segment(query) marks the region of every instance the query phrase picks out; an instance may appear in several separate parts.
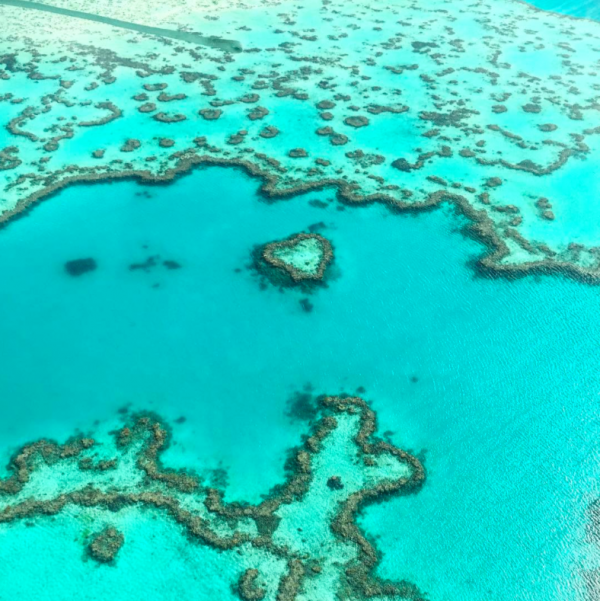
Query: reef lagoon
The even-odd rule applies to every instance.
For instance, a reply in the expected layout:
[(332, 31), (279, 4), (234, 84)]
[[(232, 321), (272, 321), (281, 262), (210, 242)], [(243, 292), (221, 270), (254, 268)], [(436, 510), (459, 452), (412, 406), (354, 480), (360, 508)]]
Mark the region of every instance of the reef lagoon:
[[(275, 485), (284, 481), (287, 450), (299, 444), (315, 417), (314, 398), (321, 394), (361, 394), (378, 414), (380, 430), (395, 445), (420, 457), (428, 473), (421, 492), (368, 508), (360, 522), (382, 553), (381, 576), (412, 581), (432, 599), (585, 599), (583, 572), (599, 561), (586, 536), (588, 506), (600, 493), (597, 345), (600, 328), (597, 288), (556, 277), (493, 280), (477, 278), (469, 266), (485, 249), (460, 233), (467, 222), (448, 205), (420, 216), (392, 214), (381, 205), (344, 210), (331, 193), (312, 193), (269, 205), (257, 194), (258, 182), (238, 170), (206, 167), (161, 188), (128, 182), (70, 187), (3, 230), (0, 239), (0, 272), (3, 276), (1, 332), (4, 465), (21, 444), (46, 437), (63, 442), (76, 432), (100, 438), (100, 458), (112, 459), (106, 433), (123, 426), (132, 412), (157, 411), (172, 429), (172, 444), (162, 458), (167, 466), (193, 468), (209, 484), (224, 487), (226, 501), (258, 502)], [(68, 599), (83, 589), (90, 599), (118, 593), (123, 600), (152, 594), (169, 598), (227, 597), (237, 569), (224, 555), (188, 541), (183, 531), (150, 513), (68, 511), (52, 519), (39, 516), (33, 529), (24, 521), (2, 527), (0, 554), (4, 598)], [(308, 297), (314, 308), (307, 313), (300, 304), (305, 291), (262, 286), (251, 264), (253, 246), (316, 226), (334, 244), (336, 276)], [(83, 562), (85, 535), (107, 524), (118, 525), (126, 539), (114, 567)], [(93, 257), (97, 269), (74, 277), (63, 268), (68, 260)], [(299, 527), (310, 530), (316, 518), (310, 513), (298, 519)], [(37, 495), (53, 495), (42, 482), (33, 489)], [(163, 260), (177, 261), (181, 269), (165, 269)], [(155, 266), (131, 270), (155, 256)]]
[(600, 28), (591, 5), (536, 2), (537, 8), (514, 0), (359, 3), (274, 0), (221, 3), (129, 2), (55, 0), (51, 11), (0, 1), (0, 282), (0, 600), (265, 600), (594, 601), (600, 598), (600, 373), (597, 356), (600, 341), (598, 221)]

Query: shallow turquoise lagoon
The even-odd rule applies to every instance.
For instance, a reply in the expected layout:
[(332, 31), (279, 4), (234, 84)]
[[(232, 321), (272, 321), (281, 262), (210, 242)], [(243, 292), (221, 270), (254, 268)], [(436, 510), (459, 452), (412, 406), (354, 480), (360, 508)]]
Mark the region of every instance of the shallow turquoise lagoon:
[[(469, 265), (485, 248), (459, 233), (465, 222), (448, 207), (415, 216), (391, 214), (385, 207), (342, 208), (329, 190), (268, 205), (257, 193), (259, 183), (237, 170), (210, 168), (195, 171), (169, 186), (141, 186), (133, 182), (70, 187), (0, 231), (0, 389), (2, 458), (4, 465), (17, 446), (44, 435), (63, 440), (76, 430), (94, 431), (96, 421), (114, 421), (122, 405), (156, 410), (170, 420), (185, 416), (186, 422), (173, 424), (176, 443), (165, 457), (172, 466), (192, 466), (208, 477), (218, 467), (228, 470), (227, 499), (256, 500), (282, 479), (286, 449), (296, 444), (307, 425), (288, 416), (290, 396), (310, 383), (316, 393), (355, 392), (361, 385), (395, 444), (423, 455), (429, 477), (421, 493), (368, 509), (361, 523), (376, 540), (383, 556), (380, 575), (412, 580), (434, 600), (583, 600), (581, 570), (598, 564), (585, 540), (586, 506), (599, 495), (600, 289), (557, 278), (494, 280), (477, 279)], [(128, 541), (114, 568), (82, 561), (81, 535), (90, 526), (82, 514), (45, 521), (44, 529), (15, 525), (0, 532), (1, 599), (98, 599), (226, 599), (231, 588), (218, 553), (187, 544), (174, 527), (132, 512), (109, 518), (126, 532)], [(314, 224), (335, 246), (335, 266), (329, 286), (312, 294), (313, 312), (301, 309), (302, 292), (262, 288), (248, 267), (252, 246), (308, 230)], [(65, 273), (65, 261), (93, 257), (99, 268), (77, 278)], [(129, 270), (129, 266), (155, 256), (180, 263), (182, 269)], [(331, 200), (326, 209), (309, 204), (314, 199)]]

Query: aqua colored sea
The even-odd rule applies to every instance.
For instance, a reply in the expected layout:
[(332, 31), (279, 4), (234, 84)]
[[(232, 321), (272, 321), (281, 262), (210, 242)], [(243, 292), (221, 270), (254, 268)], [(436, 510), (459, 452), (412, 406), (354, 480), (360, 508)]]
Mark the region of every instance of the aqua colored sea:
[[(581, 570), (595, 565), (593, 549), (586, 544), (586, 508), (600, 494), (599, 343), (599, 289), (556, 277), (513, 281), (478, 279), (469, 265), (486, 249), (459, 232), (466, 223), (448, 207), (417, 216), (395, 215), (382, 206), (344, 209), (333, 200), (325, 209), (308, 202), (334, 198), (333, 190), (268, 204), (257, 193), (259, 183), (237, 170), (202, 168), (166, 187), (143, 187), (133, 182), (71, 187), (0, 232), (1, 439), (3, 464), (18, 445), (43, 436), (64, 440), (76, 430), (94, 431), (96, 421), (113, 421), (122, 405), (155, 410), (171, 421), (185, 416), (185, 424), (174, 423), (174, 445), (165, 459), (173, 466), (192, 466), (202, 473), (222, 467), (228, 472), (228, 499), (256, 500), (282, 478), (286, 449), (297, 443), (307, 424), (289, 418), (289, 398), (310, 383), (315, 393), (355, 392), (361, 386), (395, 445), (424, 454), (428, 479), (420, 494), (376, 505), (360, 521), (382, 552), (381, 576), (410, 579), (435, 600), (528, 599), (583, 599)], [(152, 520), (125, 525), (128, 541), (115, 568), (101, 569), (81, 560), (80, 523), (64, 515), (38, 529), (19, 524), (3, 531), (0, 546), (0, 599), (229, 599), (229, 582), (208, 582), (177, 529)], [(248, 266), (253, 246), (315, 226), (335, 244), (335, 278), (311, 296), (312, 313), (300, 307), (304, 293), (262, 287)], [(76, 278), (65, 272), (64, 262), (83, 257), (95, 258), (97, 269)], [(151, 256), (178, 262), (182, 269), (129, 269)]]
[(593, 19), (597, 20), (600, 19), (600, 3), (596, 0), (535, 0), (528, 3), (542, 9), (555, 12), (575, 17)]
[[(398, 446), (423, 457), (428, 477), (422, 491), (368, 508), (359, 522), (381, 552), (380, 577), (415, 582), (432, 601), (583, 601), (587, 596), (582, 573), (600, 566), (600, 556), (587, 537), (589, 504), (600, 497), (600, 288), (557, 277), (530, 277), (514, 280), (479, 278), (472, 265), (487, 249), (463, 234), (467, 222), (448, 205), (423, 214), (398, 215), (379, 205), (353, 209), (337, 203), (333, 189), (269, 203), (258, 193), (260, 182), (235, 169), (202, 168), (166, 186), (141, 186), (134, 182), (69, 187), (0, 231), (0, 478), (15, 449), (42, 436), (63, 441), (77, 431), (88, 433), (118, 420), (121, 407), (156, 411), (173, 425), (173, 445), (164, 460), (173, 467), (191, 467), (208, 478), (218, 470), (226, 470), (226, 499), (255, 501), (283, 479), (287, 450), (300, 442), (308, 424), (290, 414), (290, 400), (302, 389), (316, 394), (361, 393), (378, 413), (379, 427)], [(234, 600), (226, 559), (214, 551), (191, 545), (175, 526), (147, 516), (115, 516), (127, 540), (115, 566), (98, 566), (82, 559), (81, 538), (89, 524), (68, 512), (33, 528), (22, 522), (0, 530), (0, 601), (135, 600)], [(330, 239), (336, 251), (332, 279), (308, 298), (304, 292), (265, 287), (250, 267), (253, 247), (311, 229)], [(598, 2), (535, 1), (538, 7), (581, 17), (599, 18)], [(64, 269), (66, 261), (94, 258), (96, 269), (75, 278)], [(179, 269), (168, 269), (163, 261), (177, 262)]]

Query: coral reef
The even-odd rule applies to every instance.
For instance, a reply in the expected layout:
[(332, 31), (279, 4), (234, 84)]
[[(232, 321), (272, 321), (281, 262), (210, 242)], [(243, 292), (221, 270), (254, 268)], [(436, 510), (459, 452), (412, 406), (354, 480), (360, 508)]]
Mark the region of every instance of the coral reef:
[(242, 575), (238, 583), (238, 594), (243, 601), (260, 601), (264, 598), (266, 593), (265, 589), (261, 588), (256, 585), (256, 581), (260, 575), (257, 569), (247, 569)]
[(66, 262), (64, 266), (67, 273), (74, 277), (78, 277), (88, 272), (93, 271), (97, 268), (97, 263), (95, 259), (91, 258), (84, 258), (82, 259), (77, 259)]
[[(298, 233), (284, 240), (271, 242), (260, 247), (254, 251), (254, 267), (276, 285), (300, 285), (304, 286), (323, 282), (328, 266), (332, 263), (334, 256), (333, 247), (327, 239), (317, 233)], [(307, 311), (311, 311), (311, 305), (304, 303), (302, 308)]]
[[(600, 257), (593, 190), (575, 192), (561, 183), (573, 177), (593, 183), (600, 91), (595, 78), (600, 25), (541, 11), (516, 0), (495, 1), (433, 0), (433, 4), (383, 2), (376, 7), (362, 0), (349, 9), (339, 0), (289, 7), (289, 13), (269, 9), (281, 0), (239, 2), (219, 8), (203, 0), (196, 4), (205, 16), (214, 46), (191, 44), (190, 15), (176, 6), (169, 22), (171, 39), (147, 32), (157, 23), (128, 4), (110, 5), (116, 23), (43, 10), (23, 10), (24, 2), (0, 3), (6, 37), (0, 45), (0, 77), (7, 92), (1, 96), (6, 134), (14, 139), (0, 153), (0, 168), (3, 173), (0, 222), (7, 222), (67, 185), (134, 177), (146, 182), (163, 183), (198, 165), (240, 166), (264, 180), (262, 190), (267, 199), (287, 198), (298, 192), (336, 186), (340, 200), (350, 207), (380, 201), (395, 211), (415, 212), (450, 202), (473, 222), (470, 232), (490, 248), (476, 266), (481, 275), (513, 277), (530, 273), (563, 273), (590, 283), (600, 281)], [(81, 13), (106, 10), (86, 0), (77, 1)], [(540, 211), (533, 204), (538, 196), (549, 198), (553, 208)], [(260, 18), (261, 34), (248, 25), (244, 15)], [(242, 53), (218, 43), (238, 38)], [(114, 136), (113, 123), (118, 120), (123, 136)], [(579, 204), (585, 203), (587, 219), (580, 219)], [(85, 32), (76, 43), (69, 34)], [(156, 108), (167, 102), (169, 113)], [(203, 103), (190, 102), (199, 93)], [(516, 207), (517, 213), (502, 210), (508, 206)], [(29, 94), (18, 95), (24, 85)]]
[[(311, 597), (306, 586), (313, 590), (339, 582), (339, 591), (325, 589), (328, 597), (362, 599), (380, 595), (394, 596), (415, 601), (424, 598), (412, 583), (380, 581), (374, 574), (379, 555), (356, 523), (358, 513), (368, 504), (381, 501), (391, 496), (417, 493), (425, 481), (424, 467), (416, 457), (376, 437), (376, 417), (365, 401), (357, 397), (319, 397), (311, 431), (300, 446), (292, 451), (286, 465), (287, 478), (259, 503), (224, 502), (222, 490), (204, 486), (199, 476), (190, 471), (169, 469), (160, 459), (170, 444), (171, 432), (167, 425), (154, 414), (134, 414), (114, 435), (114, 447), (117, 458), (109, 471), (88, 469), (86, 459), (95, 446), (93, 438), (75, 438), (63, 445), (43, 440), (28, 445), (15, 454), (8, 467), (9, 477), (0, 481), (0, 527), (25, 520), (33, 524), (65, 511), (70, 505), (86, 509), (96, 508), (116, 514), (125, 509), (145, 507), (176, 523), (189, 539), (225, 553), (233, 551), (243, 557), (248, 549), (254, 548), (279, 562), (282, 570), (276, 578), (262, 579), (262, 565), (245, 569), (231, 586), (243, 600), (258, 600), (267, 597), (285, 601)], [(87, 547), (87, 554), (100, 563), (113, 563), (126, 539), (114, 526), (106, 526), (92, 536)], [(294, 518), (309, 509), (324, 520), (324, 537), (318, 552), (309, 543), (295, 535)], [(35, 492), (38, 477), (49, 483), (55, 476), (54, 497), (37, 496)], [(329, 472), (333, 469), (345, 471), (344, 484), (341, 476)], [(63, 477), (66, 472), (73, 475), (72, 481)], [(345, 449), (343, 461), (339, 454), (339, 448)], [(335, 467), (328, 463), (337, 456)], [(109, 477), (117, 472), (118, 481)]]
[(90, 542), (87, 547), (87, 552), (90, 557), (100, 563), (110, 563), (114, 561), (118, 553), (125, 541), (123, 534), (119, 532), (116, 528), (108, 526), (101, 531), (93, 535)]

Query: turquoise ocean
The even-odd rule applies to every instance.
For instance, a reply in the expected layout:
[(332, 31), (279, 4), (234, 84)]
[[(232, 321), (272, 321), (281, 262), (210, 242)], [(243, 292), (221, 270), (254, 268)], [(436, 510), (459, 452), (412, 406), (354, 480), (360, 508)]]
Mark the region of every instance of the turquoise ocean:
[[(41, 436), (64, 440), (76, 431), (93, 432), (101, 424), (117, 421), (120, 407), (155, 410), (172, 423), (174, 444), (163, 459), (173, 467), (192, 467), (204, 475), (226, 470), (226, 499), (256, 501), (283, 478), (286, 453), (306, 430), (306, 423), (289, 415), (290, 399), (302, 389), (318, 394), (356, 393), (359, 387), (379, 416), (379, 426), (397, 446), (420, 454), (427, 470), (427, 482), (419, 494), (370, 507), (360, 521), (381, 552), (380, 576), (413, 581), (434, 601), (528, 600), (576, 601), (587, 598), (581, 573), (600, 565), (596, 549), (586, 541), (587, 506), (600, 496), (600, 288), (559, 277), (527, 277), (515, 280), (480, 278), (472, 266), (486, 248), (463, 233), (468, 222), (449, 205), (421, 214), (393, 214), (381, 204), (352, 209), (337, 203), (333, 189), (268, 203), (259, 193), (260, 182), (237, 169), (199, 168), (166, 186), (143, 186), (133, 182), (73, 186), (58, 193), (0, 231), (0, 458), (3, 467), (18, 447)], [(82, 561), (81, 531), (86, 528), (78, 516), (64, 514), (33, 529), (20, 522), (0, 534), (0, 600), (9, 601), (88, 599), (233, 599), (224, 556), (209, 549), (191, 546), (175, 526), (147, 517), (113, 516), (127, 540), (114, 567)], [(263, 287), (249, 266), (253, 246), (312, 229), (332, 240), (337, 258), (329, 285), (311, 295), (312, 311), (303, 310), (304, 292)], [(598, 4), (538, 0), (538, 7), (592, 18), (600, 16)], [(67, 261), (90, 257), (98, 269), (72, 278), (63, 267)], [(150, 257), (161, 257), (156, 267), (129, 269)], [(165, 269), (162, 260), (177, 261), (181, 269)]]
[(580, 18), (587, 18), (596, 20), (600, 20), (600, 6), (597, 0), (537, 0), (529, 3), (541, 9)]

